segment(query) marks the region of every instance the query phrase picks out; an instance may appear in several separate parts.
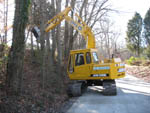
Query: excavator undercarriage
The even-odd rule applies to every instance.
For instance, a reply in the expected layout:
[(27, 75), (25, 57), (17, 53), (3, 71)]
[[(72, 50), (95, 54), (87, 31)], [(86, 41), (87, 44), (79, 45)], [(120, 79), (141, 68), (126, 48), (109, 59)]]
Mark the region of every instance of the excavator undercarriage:
[(103, 88), (102, 94), (108, 96), (118, 95), (117, 94), (117, 92), (115, 80), (93, 80), (95, 81), (91, 80), (87, 80), (89, 81), (73, 81), (70, 83), (69, 83), (67, 91), (68, 95), (71, 96), (75, 97), (80, 96), (85, 92), (88, 86), (102, 86)]

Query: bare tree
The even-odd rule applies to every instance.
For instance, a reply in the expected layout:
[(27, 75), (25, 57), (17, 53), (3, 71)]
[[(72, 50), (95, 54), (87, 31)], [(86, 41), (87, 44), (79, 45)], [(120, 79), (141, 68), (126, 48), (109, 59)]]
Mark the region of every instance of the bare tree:
[[(56, 29), (54, 29), (51, 31), (52, 35), (52, 61), (54, 65), (55, 61), (55, 57), (56, 45), (56, 31), (55, 33)], [(51, 0), (51, 4), (52, 8), (51, 7), (52, 12), (52, 16), (53, 16), (57, 13), (56, 12), (55, 8), (56, 10), (55, 3), (56, 5), (55, 0)]]
[[(14, 92), (18, 94), (21, 92), (22, 82), (23, 72), (24, 56), (25, 38), (25, 30), (28, 20), (28, 12), (29, 4), (30, 4), (29, 0), (25, 0), (19, 1), (21, 0), (16, 0), (15, 2), (16, 6), (15, 13), (13, 31), (13, 40), (10, 52), (9, 52), (7, 68), (7, 76), (6, 80), (7, 88)], [(23, 9), (25, 10), (22, 10)]]
[[(4, 2), (5, 6), (4, 4), (5, 9), (4, 12), (5, 10), (4, 14), (6, 15), (4, 17), (5, 21), (4, 19), (5, 24), (4, 28), (7, 28), (8, 18), (8, 0), (4, 0), (5, 4)], [(7, 30), (5, 30), (5, 45), (7, 42)]]
[(96, 33), (97, 47), (99, 48), (100, 52), (104, 54), (105, 57), (110, 58), (111, 58), (111, 54), (115, 54), (117, 51), (117, 45), (118, 45), (117, 41), (120, 35), (120, 32), (119, 31), (115, 31), (114, 27), (114, 23), (109, 20), (110, 19), (105, 18), (105, 21), (101, 22), (101, 21), (99, 22), (101, 27), (101, 30), (99, 30), (99, 27)]
[[(79, 9), (79, 16), (85, 20), (86, 24), (90, 26), (92, 28), (90, 29), (95, 29), (95, 27), (94, 26), (105, 18), (110, 11), (112, 11), (112, 10), (109, 5), (108, 0), (93, 0), (95, 1), (91, 0), (87, 0), (82, 2), (81, 3), (80, 2), (75, 4), (77, 4), (77, 5), (82, 3), (81, 8), (77, 8)], [(83, 37), (82, 39), (78, 39), (75, 38), (76, 37), (80, 38), (79, 37), (78, 35), (77, 37), (78, 33), (77, 31), (74, 33), (74, 41), (76, 39), (77, 42), (74, 42), (77, 44), (81, 46), (81, 48), (85, 47), (85, 46), (86, 42), (85, 44)], [(82, 42), (81, 43), (77, 43), (78, 41), (79, 40), (81, 40), (78, 42)], [(100, 30), (100, 27), (99, 28)]]
[(0, 13), (4, 16), (0, 16), (3, 17), (1, 19), (3, 20), (1, 20), (3, 23), (3, 27), (0, 31), (0, 36), (2, 32), (3, 33), (3, 37), (1, 37), (2, 39), (2, 43), (6, 44), (7, 42), (7, 34), (9, 26), (7, 25), (8, 21), (8, 0), (1, 0), (0, 2), (3, 6), (3, 8), (4, 9), (0, 10)]
[[(67, 50), (68, 46), (69, 34), (69, 29), (68, 22), (65, 21), (65, 25), (64, 38), (64, 43), (65, 41), (64, 46), (64, 59), (66, 63), (67, 52), (68, 48)], [(68, 7), (69, 1), (67, 0), (66, 1), (65, 7)]]
[[(61, 26), (61, 24), (59, 24), (56, 29), (56, 40), (57, 46), (57, 50), (58, 54), (57, 52), (58, 56), (58, 65), (61, 65), (62, 57), (62, 50), (61, 52), (62, 48), (61, 50), (60, 38)], [(61, 0), (56, 0), (56, 13), (59, 14), (57, 13), (61, 12)]]

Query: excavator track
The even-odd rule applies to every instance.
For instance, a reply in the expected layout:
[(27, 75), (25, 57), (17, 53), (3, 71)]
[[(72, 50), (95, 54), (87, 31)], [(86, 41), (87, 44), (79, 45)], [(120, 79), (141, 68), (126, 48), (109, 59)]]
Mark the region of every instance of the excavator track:
[(81, 96), (83, 93), (84, 92), (86, 91), (87, 86), (85, 82), (84, 81), (80, 81), (78, 82), (73, 82), (68, 85), (68, 87), (67, 92), (69, 96), (78, 97), (76, 96)]
[(115, 80), (104, 80), (103, 83), (103, 95), (111, 96), (115, 95), (113, 96), (117, 95), (117, 92)]

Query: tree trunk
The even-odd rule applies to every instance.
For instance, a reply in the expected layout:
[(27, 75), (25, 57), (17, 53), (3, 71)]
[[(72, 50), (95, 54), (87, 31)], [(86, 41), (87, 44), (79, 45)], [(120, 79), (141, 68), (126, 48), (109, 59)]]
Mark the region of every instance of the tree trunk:
[(30, 0), (15, 0), (16, 7), (15, 12), (15, 14), (13, 26), (13, 36), (12, 45), (9, 54), (8, 58), (7, 71), (6, 79), (7, 91), (10, 91), (17, 94), (20, 94), (21, 90), (22, 82), (23, 72), (24, 56), (25, 38), (25, 30), (28, 20), (28, 9), (30, 2)]
[[(56, 44), (56, 36), (55, 38), (56, 34), (55, 29), (54, 29), (50, 32), (52, 32), (52, 61), (54, 65), (55, 63), (55, 58)], [(55, 16), (55, 1), (53, 0), (51, 0), (52, 8), (52, 16)]]
[(7, 27), (8, 19), (8, 0), (5, 0), (4, 3), (4, 16), (5, 14), (4, 19), (4, 24), (5, 34), (4, 39), (5, 37), (4, 42), (6, 45), (7, 41), (7, 31), (8, 25)]
[[(59, 76), (61, 72), (62, 55), (62, 50), (60, 38), (62, 37), (60, 37), (61, 29), (61, 24), (59, 24), (56, 29), (56, 37), (57, 51), (57, 56), (58, 54), (57, 59), (58, 60), (57, 63), (58, 65), (57, 66), (59, 70), (58, 71)], [(59, 13), (61, 10), (61, 0), (57, 0), (56, 3), (56, 8), (57, 6), (56, 10), (56, 13)]]
[(32, 62), (34, 62), (34, 54), (33, 41), (33, 36), (31, 32), (31, 54)]
[[(66, 59), (67, 55), (68, 44), (69, 34), (69, 30), (68, 23), (69, 22), (65, 21), (65, 26), (64, 39), (64, 60), (66, 63), (66, 60), (67, 58)], [(66, 0), (66, 4), (65, 7), (68, 7), (68, 0)]]
[(52, 32), (52, 61), (54, 65), (55, 63), (55, 57), (56, 45), (56, 38), (55, 29), (53, 29)]
[[(67, 51), (67, 56), (69, 56), (69, 53), (70, 51), (73, 47), (73, 42), (75, 37), (77, 36), (78, 32), (77, 30), (74, 36), (73, 32), (74, 30), (74, 29), (71, 25), (70, 27), (70, 31), (69, 38), (69, 47)], [(76, 2), (76, 0), (72, 0), (71, 2), (71, 6), (74, 11), (75, 4)], [(73, 12), (71, 12), (71, 18), (73, 18)], [(67, 59), (68, 59), (68, 58), (67, 57)]]

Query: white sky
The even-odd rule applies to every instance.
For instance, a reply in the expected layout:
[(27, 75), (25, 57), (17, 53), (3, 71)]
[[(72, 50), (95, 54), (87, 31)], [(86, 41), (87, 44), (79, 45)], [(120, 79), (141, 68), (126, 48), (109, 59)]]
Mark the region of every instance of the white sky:
[[(120, 41), (124, 40), (124, 39), (126, 36), (126, 28), (128, 20), (132, 18), (135, 12), (136, 12), (140, 13), (143, 18), (144, 18), (145, 15), (147, 11), (150, 7), (150, 0), (110, 0), (109, 3), (111, 4), (112, 8), (113, 8), (120, 11), (120, 13), (113, 13), (110, 15), (112, 20), (116, 23), (114, 23), (115, 29), (115, 30), (120, 31), (121, 31), (122, 35), (120, 37)], [(12, 5), (14, 0), (9, 0), (9, 4), (12, 4), (9, 7), (9, 12), (10, 10), (8, 21), (9, 19), (9, 24), (7, 25), (11, 25), (13, 21), (13, 17), (14, 5)], [(10, 33), (9, 34), (8, 36), (11, 37), (12, 34)], [(2, 24), (3, 23), (0, 23), (0, 27)], [(0, 8), (2, 8), (1, 5)], [(12, 31), (8, 31), (10, 32)]]
[(110, 0), (110, 2), (113, 8), (118, 10), (121, 12), (119, 13), (114, 13), (112, 14), (113, 18), (113, 19), (115, 22), (116, 29), (121, 30), (122, 34), (120, 37), (121, 41), (122, 40), (126, 37), (126, 32), (128, 20), (132, 18), (135, 12), (137, 12), (141, 14), (141, 15), (143, 19), (147, 11), (150, 7), (150, 0)]

